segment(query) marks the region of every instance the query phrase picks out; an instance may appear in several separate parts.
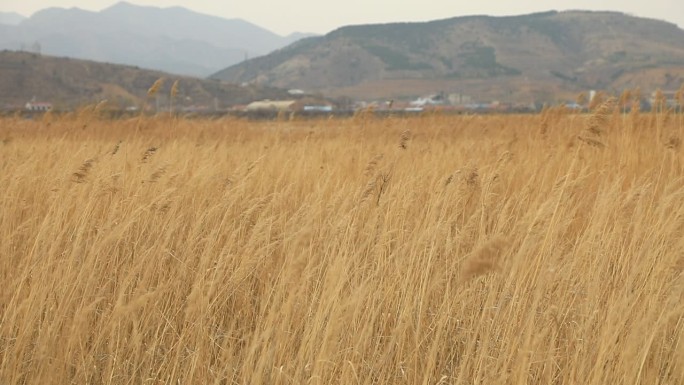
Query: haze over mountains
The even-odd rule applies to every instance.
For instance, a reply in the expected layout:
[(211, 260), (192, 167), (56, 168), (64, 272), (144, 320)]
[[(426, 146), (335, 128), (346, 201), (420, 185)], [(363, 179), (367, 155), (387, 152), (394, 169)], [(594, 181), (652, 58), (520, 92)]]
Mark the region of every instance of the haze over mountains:
[(17, 13), (13, 12), (0, 12), (0, 25), (16, 25), (20, 23), (22, 21), (26, 19), (25, 17)]
[(241, 63), (214, 74), (213, 78), (236, 82), (249, 82), (278, 87), (295, 88), (360, 98), (407, 97), (436, 92), (459, 93), (473, 99), (518, 101), (553, 100), (590, 89), (620, 90), (640, 86), (646, 93), (656, 88), (677, 89), (684, 81), (684, 31), (671, 23), (610, 12), (566, 11), (507, 17), (471, 16), (421, 23), (401, 23), (342, 27), (324, 36), (305, 39), (268, 55)]
[(296, 33), (289, 36), (281, 36), (241, 19), (226, 19), (197, 13), (181, 7), (162, 8), (138, 6), (123, 1), (99, 12), (94, 12), (77, 9), (50, 8), (38, 12), (23, 21), (18, 14), (0, 14), (0, 49), (18, 50), (22, 49), (39, 50), (44, 54), (132, 65), (169, 72), (203, 77), (250, 57), (266, 54), (308, 35)]

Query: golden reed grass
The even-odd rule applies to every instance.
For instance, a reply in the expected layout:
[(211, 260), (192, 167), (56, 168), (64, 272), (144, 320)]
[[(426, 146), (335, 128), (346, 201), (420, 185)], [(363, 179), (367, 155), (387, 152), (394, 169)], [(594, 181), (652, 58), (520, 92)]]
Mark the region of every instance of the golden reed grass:
[(684, 170), (681, 150), (682, 120), (636, 111), (624, 116), (615, 102), (604, 100), (590, 117), (554, 108), (541, 116), (438, 116), (378, 119), (366, 112), (347, 120), (256, 122), (234, 120), (178, 120), (163, 116), (116, 121), (73, 115), (30, 121), (10, 117), (0, 120), (0, 384), (684, 384)]

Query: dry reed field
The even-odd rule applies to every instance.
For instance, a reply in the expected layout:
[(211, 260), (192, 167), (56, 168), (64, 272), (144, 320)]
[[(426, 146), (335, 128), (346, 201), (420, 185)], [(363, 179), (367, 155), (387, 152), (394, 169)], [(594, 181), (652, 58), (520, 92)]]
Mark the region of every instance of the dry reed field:
[(553, 109), (534, 116), (439, 116), (377, 118), (365, 112), (349, 119), (249, 122), (235, 119), (189, 120), (162, 117), (112, 121), (99, 118), (92, 109), (76, 114), (35, 119), (5, 118), (0, 120), (0, 384), (625, 384), (684, 384), (684, 167), (683, 160), (684, 116), (671, 113), (624, 113), (608, 101), (587, 116)]

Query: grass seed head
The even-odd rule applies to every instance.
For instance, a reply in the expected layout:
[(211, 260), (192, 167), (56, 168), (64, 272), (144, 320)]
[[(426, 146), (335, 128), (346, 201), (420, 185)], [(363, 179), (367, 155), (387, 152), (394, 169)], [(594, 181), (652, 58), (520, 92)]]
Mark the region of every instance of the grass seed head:
[(79, 183), (81, 183), (85, 181), (92, 168), (94, 161), (94, 159), (88, 159), (79, 167), (78, 171), (73, 173), (72, 175), (74, 178), (74, 182)]
[(144, 153), (142, 158), (141, 161), (143, 163), (147, 162), (156, 152), (159, 149), (156, 147), (149, 147)]
[(509, 245), (509, 241), (505, 237), (498, 235), (489, 240), (474, 250), (467, 258), (464, 263), (461, 275), (463, 279), (468, 279), (494, 272), (500, 268), (500, 260)]
[(400, 139), (399, 147), (404, 150), (406, 150), (408, 145), (408, 143), (411, 139), (412, 137), (411, 132), (410, 130), (406, 130), (401, 134)]
[(170, 94), (171, 98), (175, 98), (178, 95), (179, 91), (179, 80), (175, 80), (177, 81), (174, 81), (173, 85), (172, 85)]
[(163, 77), (159, 77), (148, 90), (147, 93), (148, 97), (152, 97), (156, 95), (159, 91), (163, 84), (165, 80), (165, 78)]

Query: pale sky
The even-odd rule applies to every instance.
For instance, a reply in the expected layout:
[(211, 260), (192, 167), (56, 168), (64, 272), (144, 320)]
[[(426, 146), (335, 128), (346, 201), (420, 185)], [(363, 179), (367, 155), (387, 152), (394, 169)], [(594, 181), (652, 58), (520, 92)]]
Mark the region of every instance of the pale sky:
[[(343, 25), (394, 22), (403, 21), (424, 21), (476, 14), (501, 15), (514, 15), (551, 10), (577, 9), (618, 11), (638, 16), (670, 21), (684, 28), (684, 0), (653, 0), (649, 1), (617, 0), (534, 1), (530, 0), (507, 1), (481, 0), (474, 1), (424, 0), (419, 1), (359, 0), (330, 1), (318, 0), (250, 0), (230, 1), (196, 0), (129, 0), (129, 2), (140, 5), (149, 5), (161, 7), (180, 6), (199, 12), (227, 18), (241, 18), (282, 35), (297, 31), (323, 34)], [(0, 0), (0, 11), (9, 12), (17, 12), (28, 17), (35, 11), (49, 7), (76, 7), (88, 10), (98, 11), (116, 3), (119, 0)]]

